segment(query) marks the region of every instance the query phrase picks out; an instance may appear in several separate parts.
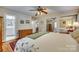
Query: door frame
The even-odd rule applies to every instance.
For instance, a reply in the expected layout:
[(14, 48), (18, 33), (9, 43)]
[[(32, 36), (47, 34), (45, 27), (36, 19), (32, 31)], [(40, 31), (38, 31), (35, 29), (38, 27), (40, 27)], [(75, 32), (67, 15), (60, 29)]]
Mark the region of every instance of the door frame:
[[(4, 37), (4, 17), (2, 16), (0, 16), (1, 19), (2, 17), (1, 21), (2, 19), (2, 26), (1, 24), (2, 28), (2, 37), (1, 41), (3, 41)], [(1, 51), (0, 52), (4, 51), (2, 50), (2, 46), (1, 47)], [(2, 43), (0, 44), (2, 45)]]

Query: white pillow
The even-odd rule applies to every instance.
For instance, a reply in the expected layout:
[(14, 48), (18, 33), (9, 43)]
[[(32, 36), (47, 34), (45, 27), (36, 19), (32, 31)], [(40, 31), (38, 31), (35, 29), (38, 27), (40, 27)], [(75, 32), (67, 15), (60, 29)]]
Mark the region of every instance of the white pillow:
[(79, 37), (79, 29), (75, 30), (75, 31), (71, 33), (71, 36), (75, 39)]
[(79, 37), (75, 39), (79, 44)]

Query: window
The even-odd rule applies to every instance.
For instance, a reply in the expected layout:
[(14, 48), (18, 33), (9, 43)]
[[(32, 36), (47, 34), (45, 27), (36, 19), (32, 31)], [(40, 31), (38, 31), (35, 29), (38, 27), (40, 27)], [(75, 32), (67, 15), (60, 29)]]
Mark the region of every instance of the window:
[(60, 27), (63, 28), (67, 28), (72, 26), (72, 28), (75, 21), (76, 23), (77, 19), (77, 15), (72, 15), (68, 16), (65, 16), (60, 18)]
[(5, 20), (5, 41), (11, 40), (15, 38), (16, 37), (16, 33), (15, 24), (15, 16), (6, 15)]

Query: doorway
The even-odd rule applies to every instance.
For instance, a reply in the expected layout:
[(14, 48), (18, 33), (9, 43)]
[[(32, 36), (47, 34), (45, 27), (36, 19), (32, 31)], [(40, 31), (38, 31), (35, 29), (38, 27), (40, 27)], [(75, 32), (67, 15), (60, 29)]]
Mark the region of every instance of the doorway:
[(47, 24), (47, 30), (48, 32), (52, 32), (53, 31), (52, 26), (52, 24)]
[(52, 20), (47, 20), (47, 32), (53, 32), (54, 30), (54, 21)]

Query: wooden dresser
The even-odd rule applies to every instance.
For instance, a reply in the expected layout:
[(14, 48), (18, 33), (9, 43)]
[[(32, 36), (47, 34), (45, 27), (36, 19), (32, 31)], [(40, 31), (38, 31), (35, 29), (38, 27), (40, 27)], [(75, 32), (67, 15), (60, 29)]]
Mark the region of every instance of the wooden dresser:
[(32, 34), (32, 29), (22, 29), (24, 30), (20, 30), (18, 31), (19, 35), (19, 39), (27, 36), (28, 35)]

